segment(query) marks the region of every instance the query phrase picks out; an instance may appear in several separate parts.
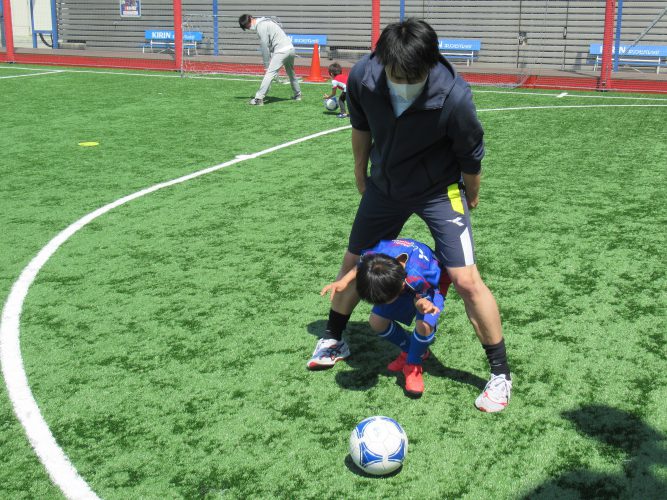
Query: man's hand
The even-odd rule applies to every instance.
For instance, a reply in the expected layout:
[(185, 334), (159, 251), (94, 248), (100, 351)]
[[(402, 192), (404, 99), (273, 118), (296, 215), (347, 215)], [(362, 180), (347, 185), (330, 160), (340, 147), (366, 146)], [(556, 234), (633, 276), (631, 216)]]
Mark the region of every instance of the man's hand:
[(464, 187), (467, 204), (469, 209), (473, 209), (477, 207), (479, 202), (479, 193), (481, 181), (481, 176), (478, 174), (474, 175), (468, 174), (463, 173)]
[(479, 202), (479, 196), (474, 196), (474, 198), (468, 195), (467, 190), (466, 192), (466, 198), (468, 206), (469, 209), (473, 209), (477, 207)]
[(430, 300), (418, 294), (415, 297), (415, 301), (414, 303), (416, 308), (419, 313), (424, 315), (431, 314), (436, 314), (440, 312), (440, 309), (433, 304)]
[(337, 292), (342, 292), (347, 288), (348, 282), (343, 280), (339, 280), (326, 285), (321, 291), (319, 295), (324, 296), (330, 291), (331, 293), (330, 300), (332, 300)]

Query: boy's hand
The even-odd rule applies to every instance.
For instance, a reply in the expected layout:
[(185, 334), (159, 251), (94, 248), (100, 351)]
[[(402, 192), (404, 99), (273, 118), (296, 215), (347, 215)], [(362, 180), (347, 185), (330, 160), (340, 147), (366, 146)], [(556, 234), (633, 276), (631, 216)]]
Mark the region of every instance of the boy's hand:
[(324, 95), (323, 93), (323, 98), (326, 99), (328, 99), (332, 97), (332, 96), (329, 95), (325, 93)]
[(348, 283), (342, 280), (333, 282), (327, 285), (321, 290), (320, 295), (325, 296), (327, 292), (331, 292), (330, 300), (333, 300), (334, 296), (337, 292), (343, 292), (346, 288)]
[(417, 310), (420, 314), (438, 314), (441, 310), (433, 304), (429, 299), (425, 298), (418, 294), (417, 293), (415, 301), (415, 306)]

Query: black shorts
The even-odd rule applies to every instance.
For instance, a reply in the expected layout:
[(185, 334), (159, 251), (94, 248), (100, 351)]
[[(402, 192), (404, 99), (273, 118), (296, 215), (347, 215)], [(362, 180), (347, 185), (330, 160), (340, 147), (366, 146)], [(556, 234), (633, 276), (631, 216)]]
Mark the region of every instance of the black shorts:
[(475, 264), (474, 244), (467, 202), (462, 188), (457, 184), (450, 185), (441, 193), (417, 202), (401, 202), (388, 198), (371, 183), (367, 182), (349, 237), (348, 251), (359, 256), (362, 251), (372, 247), (382, 240), (397, 239), (405, 223), (412, 214), (416, 214), (427, 224), (435, 243), (435, 254), (443, 267), (462, 267)]

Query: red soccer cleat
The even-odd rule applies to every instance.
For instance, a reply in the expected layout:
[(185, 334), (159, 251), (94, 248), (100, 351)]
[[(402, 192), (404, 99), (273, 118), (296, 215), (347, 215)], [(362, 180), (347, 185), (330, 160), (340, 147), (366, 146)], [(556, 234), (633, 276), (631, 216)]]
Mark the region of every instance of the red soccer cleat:
[[(387, 366), (388, 371), (398, 372), (402, 371), (407, 361), (407, 352), (402, 352), (399, 356)], [(422, 360), (427, 359), (430, 355), (430, 350), (427, 350), (422, 356)]]
[(422, 374), (423, 370), (422, 365), (406, 364), (403, 369), (403, 373), (405, 377), (405, 390), (412, 395), (420, 396), (424, 391), (424, 386)]

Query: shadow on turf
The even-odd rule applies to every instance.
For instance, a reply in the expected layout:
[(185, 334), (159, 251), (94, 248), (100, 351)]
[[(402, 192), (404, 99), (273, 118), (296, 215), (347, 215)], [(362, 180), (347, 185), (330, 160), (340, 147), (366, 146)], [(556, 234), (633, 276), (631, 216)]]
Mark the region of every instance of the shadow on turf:
[(384, 479), (392, 477), (397, 475), (402, 471), (402, 466), (396, 470), (388, 474), (384, 475), (373, 475), (366, 472), (361, 469), (356, 465), (352, 459), (352, 457), (348, 454), (344, 461), (345, 466), (353, 473), (358, 476), (367, 478), (376, 479)]
[[(398, 356), (400, 350), (391, 344), (378, 338), (366, 322), (349, 322), (344, 337), (350, 348), (352, 354), (344, 362), (354, 370), (350, 371), (338, 371), (335, 377), (338, 384), (345, 389), (354, 390), (368, 390), (376, 385), (380, 375), (396, 378), (396, 384), (403, 389), (404, 384), (403, 375), (386, 370), (386, 365)], [(432, 353), (430, 357), (424, 361), (424, 372), (432, 376), (447, 378), (456, 382), (470, 385), (480, 390), (484, 388), (487, 380), (468, 372), (447, 367)], [(324, 335), (326, 320), (319, 320), (308, 324), (307, 329), (310, 334), (320, 338)], [(407, 392), (406, 396), (411, 397)]]
[[(268, 105), (279, 102), (284, 101), (292, 101), (294, 100), (290, 98), (272, 97), (265, 97), (264, 100), (264, 105)], [(237, 96), (236, 98), (237, 100), (241, 100), (247, 102), (248, 102), (254, 97), (241, 97)], [(248, 104), (249, 107), (255, 107), (257, 106), (252, 106)]]
[[(618, 474), (606, 474), (580, 467), (581, 456), (571, 456), (572, 468), (558, 477), (541, 485), (533, 491), (524, 496), (524, 500), (532, 499), (583, 498), (635, 498), (650, 499), (667, 498), (667, 481), (662, 481), (654, 474), (658, 469), (667, 467), (667, 452), (665, 448), (666, 435), (643, 422), (640, 418), (628, 412), (603, 405), (588, 405), (578, 409), (565, 412), (561, 415), (573, 423), (577, 431), (583, 435), (592, 437), (599, 441), (599, 454), (607, 457), (612, 456), (623, 468), (623, 472)], [(562, 468), (568, 468), (566, 463)]]

